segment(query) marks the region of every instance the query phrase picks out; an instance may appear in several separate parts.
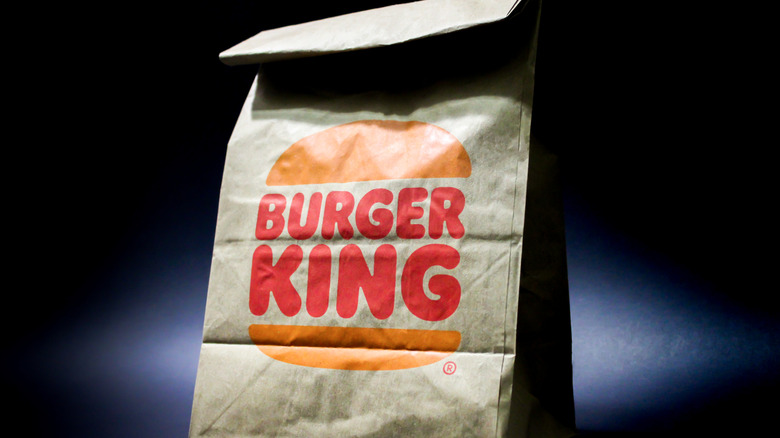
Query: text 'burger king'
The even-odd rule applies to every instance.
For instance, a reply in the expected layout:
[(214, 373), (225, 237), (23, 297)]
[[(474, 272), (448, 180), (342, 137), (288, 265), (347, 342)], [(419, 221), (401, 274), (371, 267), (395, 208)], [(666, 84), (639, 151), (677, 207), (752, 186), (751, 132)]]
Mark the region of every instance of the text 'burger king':
[[(335, 284), (337, 315), (346, 320), (357, 312), (361, 289), (372, 316), (378, 320), (388, 319), (394, 313), (397, 275), (400, 269), (400, 292), (405, 306), (415, 317), (427, 321), (441, 321), (450, 317), (457, 309), (462, 294), (456, 271), (461, 259), (457, 248), (435, 241), (444, 236), (459, 240), (467, 233), (460, 216), (466, 207), (466, 196), (456, 187), (408, 187), (394, 191), (379, 186), (358, 197), (346, 190), (289, 195), (270, 193), (263, 195), (258, 206), (255, 239), (266, 242), (256, 248), (252, 258), (249, 303), (251, 313), (260, 317), (268, 312), (272, 298), (283, 315), (293, 318), (303, 310), (312, 318), (322, 317), (329, 308), (331, 284)], [(469, 156), (459, 141), (448, 132), (434, 125), (414, 121), (364, 120), (330, 128), (297, 141), (278, 158), (266, 180), (267, 186), (280, 186), (428, 178), (467, 178), (472, 171)], [(252, 340), (264, 353), (277, 360), (304, 366), (357, 370), (384, 370), (417, 367), (438, 361), (455, 351), (460, 343), (460, 333), (455, 331), (365, 327), (344, 327), (253, 324), (248, 331)], [(327, 244), (318, 244), (306, 251), (299, 245), (271, 246), (284, 232), (297, 241), (318, 238), (348, 241), (358, 236), (374, 241), (389, 240), (374, 249), (369, 258), (359, 243), (345, 244), (337, 253)], [(400, 240), (423, 243), (402, 261), (392, 241)], [(305, 290), (297, 290), (290, 278), (300, 270), (305, 270), (307, 281)], [(435, 266), (448, 272), (431, 276), (425, 285), (426, 273)], [(334, 279), (331, 274), (334, 263), (338, 268)], [(426, 215), (428, 223), (419, 223)]]

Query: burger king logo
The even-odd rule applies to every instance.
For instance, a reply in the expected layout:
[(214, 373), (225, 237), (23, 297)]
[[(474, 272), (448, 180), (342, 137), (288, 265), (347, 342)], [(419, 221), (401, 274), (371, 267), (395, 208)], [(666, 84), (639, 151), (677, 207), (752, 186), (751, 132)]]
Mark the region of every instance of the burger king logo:
[[(466, 231), (460, 217), (466, 207), (466, 196), (456, 187), (376, 187), (357, 195), (347, 190), (308, 193), (284, 191), (281, 187), (391, 180), (466, 178), (472, 174), (469, 154), (454, 136), (438, 126), (416, 121), (362, 120), (326, 129), (297, 141), (281, 154), (267, 175), (266, 186), (280, 190), (263, 194), (258, 205), (255, 238), (261, 242), (252, 255), (248, 310), (258, 317), (275, 311), (288, 318), (306, 316), (313, 324), (250, 324), (250, 338), (264, 354), (279, 361), (302, 366), (350, 370), (398, 370), (432, 364), (454, 353), (461, 343), (459, 331), (445, 330), (319, 325), (315, 322), (335, 306), (337, 317), (348, 321), (355, 316), (362, 298), (375, 321), (388, 320), (396, 311), (396, 293), (399, 288), (403, 304), (413, 317), (428, 322), (445, 321), (457, 311), (462, 294), (457, 272), (461, 257), (457, 249), (441, 241), (448, 239), (462, 239)], [(414, 242), (414, 250), (400, 258), (396, 242)], [(305, 272), (306, 287), (296, 286), (291, 278)], [(324, 242), (305, 250), (299, 243), (316, 239)], [(373, 242), (370, 258), (363, 242)], [(283, 245), (276, 240), (290, 235)], [(446, 274), (429, 275), (432, 269)]]

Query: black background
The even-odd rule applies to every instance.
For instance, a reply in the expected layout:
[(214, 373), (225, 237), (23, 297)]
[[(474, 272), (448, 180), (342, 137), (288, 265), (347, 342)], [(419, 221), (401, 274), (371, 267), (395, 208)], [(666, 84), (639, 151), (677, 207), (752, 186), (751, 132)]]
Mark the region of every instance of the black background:
[[(29, 436), (175, 437), (187, 434), (225, 146), (257, 68), (223, 66), (217, 54), (262, 30), (392, 3), (387, 1), (286, 2), (233, 0), (150, 3), (39, 4), (7, 14), (22, 25), (10, 34), (6, 60), (7, 143), (5, 209), (11, 265), (6, 271), (2, 394), (13, 405), (10, 418)], [(774, 430), (778, 384), (780, 308), (776, 303), (775, 135), (775, 52), (762, 11), (696, 2), (544, 1), (536, 78), (533, 135), (558, 153), (563, 167), (574, 344), (574, 385), (578, 426), (596, 436), (620, 432), (638, 436), (703, 435), (727, 431), (739, 436), (761, 436)]]

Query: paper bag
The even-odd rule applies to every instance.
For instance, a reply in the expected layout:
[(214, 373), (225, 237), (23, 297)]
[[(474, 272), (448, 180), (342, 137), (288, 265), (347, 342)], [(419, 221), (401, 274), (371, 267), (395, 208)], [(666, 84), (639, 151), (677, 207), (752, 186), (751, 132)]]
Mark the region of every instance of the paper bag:
[(530, 141), (531, 104), (539, 6), (537, 2), (428, 0), (347, 15), (261, 33), (221, 54), (227, 64), (258, 63), (260, 68), (229, 142), (222, 186), (190, 435), (229, 437), (571, 437), (572, 416), (570, 331), (561, 212), (554, 186), (554, 157)]

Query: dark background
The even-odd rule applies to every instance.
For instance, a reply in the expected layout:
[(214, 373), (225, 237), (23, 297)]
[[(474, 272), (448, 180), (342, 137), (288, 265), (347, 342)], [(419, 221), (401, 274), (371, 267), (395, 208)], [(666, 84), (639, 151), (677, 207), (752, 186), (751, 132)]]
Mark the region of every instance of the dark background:
[[(594, 436), (707, 436), (719, 431), (741, 436), (775, 435), (780, 361), (780, 308), (777, 304), (775, 183), (775, 55), (764, 13), (727, 3), (582, 1), (545, 0), (539, 41), (533, 135), (558, 153), (563, 167), (572, 321), (575, 401), (578, 427)], [(186, 2), (34, 5), (7, 15), (23, 25), (7, 39), (5, 103), (9, 107), (5, 188), (10, 260), (6, 274), (2, 392), (11, 404), (9, 419), (28, 437), (175, 437), (187, 435), (202, 324), (225, 146), (256, 69), (221, 65), (217, 54), (262, 30), (391, 3), (387, 1), (287, 2), (229, 0)]]

